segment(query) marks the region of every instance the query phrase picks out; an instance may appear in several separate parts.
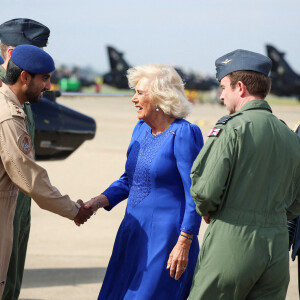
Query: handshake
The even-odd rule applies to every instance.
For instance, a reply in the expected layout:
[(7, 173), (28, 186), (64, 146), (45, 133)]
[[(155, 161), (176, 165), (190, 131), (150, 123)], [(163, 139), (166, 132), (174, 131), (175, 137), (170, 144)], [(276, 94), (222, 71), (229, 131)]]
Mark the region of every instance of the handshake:
[(76, 215), (74, 219), (74, 223), (78, 226), (79, 226), (85, 223), (92, 215), (92, 214), (96, 212), (99, 208), (109, 206), (109, 202), (106, 196), (102, 194), (98, 196), (93, 198), (85, 203), (81, 200), (76, 201), (80, 206), (80, 208), (77, 215)]

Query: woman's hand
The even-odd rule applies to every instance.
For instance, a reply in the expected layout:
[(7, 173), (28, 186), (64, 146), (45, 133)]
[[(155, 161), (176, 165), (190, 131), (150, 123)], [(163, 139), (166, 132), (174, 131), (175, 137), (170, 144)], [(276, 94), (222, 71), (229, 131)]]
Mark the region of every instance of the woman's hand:
[(102, 195), (97, 196), (93, 198), (92, 198), (84, 204), (84, 207), (87, 208), (92, 208), (92, 209), (94, 213), (100, 208), (104, 207), (109, 206), (109, 201), (107, 197), (105, 195), (101, 194)]
[[(178, 280), (185, 271), (187, 267), (188, 263), (188, 259), (189, 251), (192, 240), (189, 239), (183, 236), (179, 236), (178, 240), (171, 253), (170, 253), (167, 265), (167, 269), (170, 269), (170, 276), (176, 280)], [(193, 235), (182, 232), (181, 231), (182, 234), (191, 238), (193, 237)]]

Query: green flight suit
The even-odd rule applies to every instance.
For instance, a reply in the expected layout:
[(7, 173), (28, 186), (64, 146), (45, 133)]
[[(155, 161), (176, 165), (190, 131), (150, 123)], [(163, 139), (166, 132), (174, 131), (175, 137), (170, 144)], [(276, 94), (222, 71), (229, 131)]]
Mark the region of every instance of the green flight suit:
[(215, 127), (211, 132), (207, 141), (194, 162), (191, 173), (192, 182), (191, 193), (196, 205), (197, 212), (202, 215), (210, 214), (211, 220), (204, 237), (195, 272), (189, 300), (212, 300), (219, 299), (238, 300), (247, 299), (284, 300), (289, 281), (288, 233), (286, 225), (287, 219), (292, 219), (300, 214), (300, 138), (272, 114), (271, 108), (265, 100), (254, 100), (246, 103), (239, 112), (223, 118), (218, 121)]
[[(31, 216), (30, 212), (31, 206), (31, 198), (23, 193), (19, 191), (15, 213), (14, 220), (14, 231), (12, 252), (4, 291), (2, 298), (2, 300), (18, 300), (21, 288), (24, 269), (28, 242), (30, 230), (30, 224)], [(29, 103), (25, 103), (23, 109), (27, 116), (26, 121), (26, 128), (28, 133), (33, 141), (34, 137), (35, 128), (33, 116), (31, 108)], [(5, 71), (1, 66), (0, 71), (0, 77), (4, 82), (5, 75)]]

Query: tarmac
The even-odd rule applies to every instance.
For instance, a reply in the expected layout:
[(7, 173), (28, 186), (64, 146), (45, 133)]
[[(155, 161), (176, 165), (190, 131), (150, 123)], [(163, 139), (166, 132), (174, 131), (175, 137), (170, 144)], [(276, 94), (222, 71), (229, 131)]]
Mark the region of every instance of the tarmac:
[[(22, 289), (19, 300), (88, 300), (97, 299), (111, 253), (116, 233), (125, 212), (126, 200), (109, 212), (100, 209), (84, 226), (78, 227), (71, 221), (41, 209), (33, 201), (32, 206), (32, 223)], [(78, 199), (86, 201), (100, 193), (123, 173), (126, 157), (126, 153), (133, 129), (137, 121), (136, 110), (129, 97), (58, 97), (58, 102), (93, 117), (97, 123), (97, 131), (94, 139), (86, 142), (67, 159), (59, 161), (39, 162), (47, 170), (52, 183), (64, 194), (69, 194), (74, 201)], [(205, 141), (209, 131), (220, 117), (227, 114), (226, 108), (217, 103), (198, 103), (193, 106), (193, 110), (187, 119), (191, 122), (200, 125)], [(300, 120), (300, 105), (278, 105), (272, 106), (274, 114), (285, 121), (292, 129)], [(297, 281), (297, 262), (290, 262), (291, 281), (286, 299), (291, 300), (298, 300)], [(201, 244), (206, 227), (204, 220), (200, 229), (199, 240)]]

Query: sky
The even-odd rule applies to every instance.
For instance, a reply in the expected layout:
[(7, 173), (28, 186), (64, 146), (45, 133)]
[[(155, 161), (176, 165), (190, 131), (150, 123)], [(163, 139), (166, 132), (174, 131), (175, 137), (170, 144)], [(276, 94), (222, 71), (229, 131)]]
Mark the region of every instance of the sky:
[(187, 71), (201, 72), (215, 76), (215, 67), (214, 63), (217, 58), (236, 49), (245, 49), (266, 54), (265, 46), (268, 42), (286, 54), (286, 58), (296, 72), (300, 73), (300, 0), (292, 0), (166, 0), (53, 0), (49, 1), (35, 0), (3, 0), (5, 9), (1, 8), (0, 17), (0, 23), (15, 18), (29, 18), (37, 20), (50, 28), (51, 32), (48, 47), (44, 49), (53, 57), (57, 65), (63, 64), (84, 67), (89, 66), (101, 73), (109, 72), (109, 65), (106, 50), (107, 45), (113, 46), (124, 53), (124, 58), (132, 65), (137, 65), (149, 63), (159, 63), (182, 67)]

